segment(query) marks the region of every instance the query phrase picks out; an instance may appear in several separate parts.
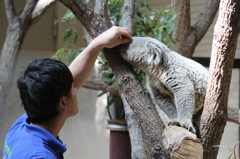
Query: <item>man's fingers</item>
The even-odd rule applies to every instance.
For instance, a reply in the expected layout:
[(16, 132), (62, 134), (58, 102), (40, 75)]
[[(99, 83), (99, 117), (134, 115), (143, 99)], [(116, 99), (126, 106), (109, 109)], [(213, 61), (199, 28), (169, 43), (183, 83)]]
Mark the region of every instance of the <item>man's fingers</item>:
[(128, 38), (123, 38), (118, 40), (118, 45), (128, 43), (132, 40)]
[(123, 32), (120, 32), (122, 36), (122, 38), (127, 38), (131, 40), (132, 40), (132, 36), (131, 36), (126, 28), (125, 28), (121, 31)]

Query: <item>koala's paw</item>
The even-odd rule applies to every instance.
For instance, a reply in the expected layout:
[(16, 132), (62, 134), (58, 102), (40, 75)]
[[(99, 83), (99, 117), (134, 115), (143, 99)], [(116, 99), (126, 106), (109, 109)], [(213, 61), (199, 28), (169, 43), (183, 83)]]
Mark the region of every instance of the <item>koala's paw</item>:
[(188, 121), (189, 122), (185, 121), (178, 121), (175, 119), (173, 120), (171, 120), (168, 124), (168, 126), (173, 125), (178, 126), (182, 126), (180, 127), (186, 128), (186, 129), (194, 134), (196, 134), (196, 131), (194, 127), (193, 126), (191, 120), (190, 122)]

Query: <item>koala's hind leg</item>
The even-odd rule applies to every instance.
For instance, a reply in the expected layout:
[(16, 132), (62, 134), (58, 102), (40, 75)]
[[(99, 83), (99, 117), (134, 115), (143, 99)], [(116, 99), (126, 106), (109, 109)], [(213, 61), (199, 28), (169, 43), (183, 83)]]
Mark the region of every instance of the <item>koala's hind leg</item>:
[(177, 111), (175, 106), (172, 101), (170, 97), (166, 96), (163, 95), (159, 90), (159, 89), (154, 86), (150, 83), (148, 83), (149, 91), (150, 95), (152, 99), (158, 107), (160, 107), (163, 112), (171, 119), (173, 119), (177, 118)]

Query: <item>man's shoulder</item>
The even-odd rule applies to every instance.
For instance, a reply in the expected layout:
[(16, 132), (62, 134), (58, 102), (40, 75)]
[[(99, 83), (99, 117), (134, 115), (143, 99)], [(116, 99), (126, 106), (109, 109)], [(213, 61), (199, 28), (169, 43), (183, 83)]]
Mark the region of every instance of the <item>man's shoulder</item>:
[(25, 114), (18, 119), (17, 119), (7, 134), (6, 137), (4, 145), (4, 159), (13, 158), (25, 159), (32, 158), (37, 158), (46, 159), (44, 158), (55, 159), (56, 157), (55, 152), (50, 148), (48, 143), (42, 138), (32, 133), (34, 127), (29, 126), (31, 125), (26, 124), (27, 116), (26, 114)]
[(41, 138), (32, 136), (24, 136), (22, 139), (21, 137), (16, 141), (12, 141), (8, 142), (8, 138), (7, 137), (4, 146), (4, 154), (6, 158), (6, 159), (12, 157), (10, 158), (27, 159), (33, 158), (46, 159), (56, 159), (56, 156), (54, 151), (50, 148), (48, 146)]
[(26, 113), (24, 114), (15, 121), (15, 122), (11, 127), (9, 131), (9, 132), (15, 129), (20, 126), (20, 125), (24, 123), (25, 120), (27, 120), (27, 116)]

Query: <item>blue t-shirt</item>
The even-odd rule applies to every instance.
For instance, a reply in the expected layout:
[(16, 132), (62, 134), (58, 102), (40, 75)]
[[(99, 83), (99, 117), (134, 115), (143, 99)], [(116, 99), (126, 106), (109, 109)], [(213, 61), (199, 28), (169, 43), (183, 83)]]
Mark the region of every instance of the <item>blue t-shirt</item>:
[(4, 146), (3, 159), (63, 159), (63, 154), (66, 150), (66, 146), (64, 145), (63, 144), (59, 138), (54, 137), (51, 133), (46, 130), (39, 127), (28, 124), (27, 121), (28, 115), (24, 114), (13, 124), (6, 136)]

